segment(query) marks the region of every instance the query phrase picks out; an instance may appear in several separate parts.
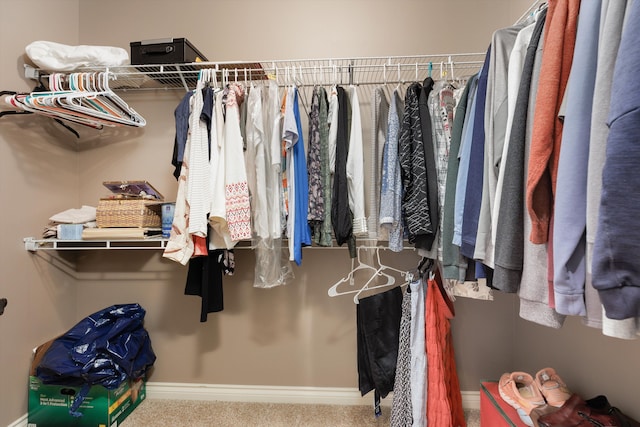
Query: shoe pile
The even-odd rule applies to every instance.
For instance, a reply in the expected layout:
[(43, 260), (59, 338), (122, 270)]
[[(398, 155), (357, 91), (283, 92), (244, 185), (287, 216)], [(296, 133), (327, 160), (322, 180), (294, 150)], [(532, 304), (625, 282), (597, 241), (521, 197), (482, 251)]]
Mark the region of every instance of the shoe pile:
[(519, 372), (505, 373), (501, 376), (498, 387), (501, 398), (510, 405), (515, 408), (522, 421), (529, 426), (534, 425), (531, 415), (533, 410), (536, 409), (547, 412), (555, 408), (561, 407), (572, 396), (566, 385), (553, 368), (546, 368), (541, 370), (536, 374), (535, 378), (525, 372)]
[(585, 401), (578, 395), (569, 391), (568, 387), (553, 368), (545, 368), (537, 372), (535, 378), (525, 372), (518, 372), (506, 373), (501, 376), (498, 386), (500, 397), (510, 405), (515, 408), (522, 421), (529, 426), (546, 427), (640, 427), (640, 423), (627, 416), (617, 408), (610, 405), (606, 397), (601, 395)]
[(578, 394), (573, 394), (569, 400), (560, 408), (555, 412), (544, 414), (537, 419), (537, 425), (540, 427), (640, 427), (640, 423), (626, 415), (617, 408), (610, 405), (606, 397), (602, 395), (596, 397), (585, 401)]

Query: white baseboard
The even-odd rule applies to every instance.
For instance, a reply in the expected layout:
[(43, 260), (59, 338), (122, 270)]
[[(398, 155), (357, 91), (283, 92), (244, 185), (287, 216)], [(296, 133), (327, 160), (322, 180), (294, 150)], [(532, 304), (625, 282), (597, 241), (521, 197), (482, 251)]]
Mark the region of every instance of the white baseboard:
[[(361, 397), (358, 388), (306, 387), (240, 385), (225, 385), (182, 383), (147, 382), (147, 399), (206, 401), (249, 402), (309, 404), (356, 405), (373, 405), (373, 392)], [(463, 409), (480, 409), (480, 396), (479, 391), (461, 391)], [(28, 420), (26, 414), (6, 427), (27, 427)], [(390, 407), (392, 403), (392, 392), (380, 403), (384, 406)]]
[[(147, 396), (151, 399), (185, 400), (244, 402), (284, 403), (307, 404), (356, 405), (367, 405), (372, 402), (372, 394), (362, 397), (358, 389), (354, 388), (308, 387), (270, 386), (248, 385), (226, 385), (204, 384), (174, 383), (148, 382), (147, 387)], [(391, 405), (391, 394), (382, 400), (383, 404)]]
[(28, 423), (28, 415), (26, 414), (25, 413), (22, 417), (10, 424), (6, 427), (27, 427)]
[[(151, 399), (216, 401), (243, 402), (286, 403), (311, 404), (354, 405), (373, 405), (373, 393), (362, 396), (357, 388), (308, 387), (223, 385), (176, 383), (148, 382), (147, 387), (147, 396)], [(480, 398), (479, 391), (462, 391), (462, 401), (464, 409), (480, 409)], [(382, 401), (382, 405), (391, 407), (392, 401), (392, 392)]]
[(480, 391), (462, 391), (461, 393), (462, 401), (462, 405), (465, 410), (480, 410)]

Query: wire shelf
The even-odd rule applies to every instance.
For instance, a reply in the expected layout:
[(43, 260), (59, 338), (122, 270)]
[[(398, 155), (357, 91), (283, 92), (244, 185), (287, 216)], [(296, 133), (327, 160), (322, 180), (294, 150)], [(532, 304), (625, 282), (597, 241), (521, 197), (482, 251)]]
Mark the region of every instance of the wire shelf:
[(29, 237), (24, 239), (25, 250), (32, 252), (43, 250), (71, 250), (75, 251), (84, 250), (97, 250), (104, 249), (111, 250), (115, 249), (124, 250), (159, 250), (165, 248), (168, 239), (164, 238), (133, 239), (123, 240), (70, 240), (48, 239), (37, 239)]
[[(478, 72), (484, 61), (485, 53), (469, 53), (465, 54), (454, 54), (318, 59), (220, 62), (201, 62), (182, 64), (163, 64), (131, 65), (108, 68), (82, 68), (76, 72), (109, 72), (111, 88), (115, 90), (142, 90), (175, 89), (189, 90), (195, 87), (201, 70), (207, 69), (216, 70), (216, 78), (219, 82), (230, 81), (245, 83), (271, 79), (282, 85), (312, 86), (317, 85), (348, 84), (362, 85), (403, 83), (422, 80), (428, 76), (433, 76), (434, 80), (443, 79), (453, 80), (467, 77)], [(26, 74), (40, 78), (52, 75), (52, 71), (30, 69)]]

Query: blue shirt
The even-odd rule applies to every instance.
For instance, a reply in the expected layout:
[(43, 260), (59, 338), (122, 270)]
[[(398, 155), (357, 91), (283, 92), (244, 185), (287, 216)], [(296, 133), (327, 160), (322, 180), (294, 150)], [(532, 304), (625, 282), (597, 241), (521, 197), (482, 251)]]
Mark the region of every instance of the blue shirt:
[(295, 94), (294, 101), (294, 113), (298, 135), (298, 139), (293, 148), (293, 156), (295, 179), (295, 185), (294, 194), (295, 200), (294, 239), (294, 260), (298, 266), (302, 264), (302, 246), (307, 246), (311, 245), (311, 233), (308, 221), (308, 179), (303, 132), (299, 110), (298, 95), (298, 90), (294, 89)]

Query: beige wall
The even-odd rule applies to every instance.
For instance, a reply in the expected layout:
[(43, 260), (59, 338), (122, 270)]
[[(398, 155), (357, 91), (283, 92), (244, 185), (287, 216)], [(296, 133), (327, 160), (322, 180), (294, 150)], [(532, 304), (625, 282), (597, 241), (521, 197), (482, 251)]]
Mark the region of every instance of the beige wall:
[[(0, 297), (8, 298), (8, 305), (0, 321), (0, 425), (6, 425), (25, 413), (27, 406), (27, 380), (31, 351), (34, 347), (60, 333), (76, 320), (76, 281), (52, 267), (42, 257), (28, 255), (22, 242), (24, 236), (39, 235), (51, 214), (65, 209), (78, 203), (78, 155), (66, 147), (75, 145), (74, 137), (44, 118), (30, 116), (0, 118), (0, 196), (3, 200), (0, 225), (2, 238), (0, 245)], [(26, 45), (34, 40), (55, 38), (64, 43), (77, 43), (79, 39), (79, 17), (78, 0), (59, 0), (54, 8), (49, 0), (2, 0), (0, 4), (0, 14), (3, 18), (0, 28), (0, 90), (24, 91), (32, 88), (34, 84), (23, 79), (22, 56)]]
[[(158, 358), (152, 381), (219, 384), (357, 387), (355, 329), (355, 306), (349, 297), (328, 298), (327, 289), (350, 270), (346, 249), (304, 249), (303, 267), (295, 268), (296, 281), (284, 287), (268, 290), (252, 288), (254, 257), (249, 249), (236, 250), (237, 274), (224, 280), (225, 310), (199, 323), (200, 299), (183, 295), (186, 268), (161, 258), (158, 252), (85, 251), (75, 258), (78, 271), (68, 275), (47, 263), (47, 254), (27, 254), (21, 243), (24, 236), (37, 236), (51, 214), (82, 204), (93, 204), (106, 193), (101, 181), (119, 179), (148, 179), (170, 200), (177, 190), (170, 163), (173, 138), (173, 110), (184, 93), (177, 91), (159, 91), (154, 93), (130, 92), (122, 95), (149, 123), (142, 130), (84, 130), (76, 152), (74, 138), (39, 117), (3, 118), (0, 124), (0, 160), (2, 164), (2, 200), (13, 202), (3, 211), (0, 297), (9, 297), (9, 306), (0, 320), (0, 391), (0, 425), (8, 424), (26, 412), (26, 378), (31, 348), (67, 329), (87, 314), (114, 303), (139, 302), (147, 311), (146, 323)], [(128, 49), (130, 41), (170, 36), (189, 38), (209, 59), (222, 61), (406, 55), (477, 52), (485, 50), (495, 29), (512, 24), (530, 4), (529, 0), (466, 1), (462, 0), (300, 0), (184, 1), (98, 0), (4, 1), (0, 1), (1, 17), (11, 16), (0, 30), (0, 79), (3, 88), (24, 90), (30, 86), (20, 78), (20, 59), (25, 45), (38, 38), (73, 44), (113, 45)], [(458, 299), (455, 304), (454, 341), (462, 390), (477, 390), (479, 381), (512, 370), (534, 371), (545, 366), (555, 366), (574, 389), (588, 397), (601, 393), (639, 419), (634, 387), (640, 380), (640, 371), (633, 369), (640, 351), (639, 343), (611, 339), (571, 318), (560, 331), (543, 327), (518, 319), (518, 301), (514, 296), (497, 293), (493, 302)], [(386, 263), (403, 270), (414, 267), (418, 258), (411, 250), (398, 255), (382, 253)], [(28, 16), (32, 23), (26, 31), (18, 18)], [(58, 14), (57, 26), (49, 26), (53, 12)]]

